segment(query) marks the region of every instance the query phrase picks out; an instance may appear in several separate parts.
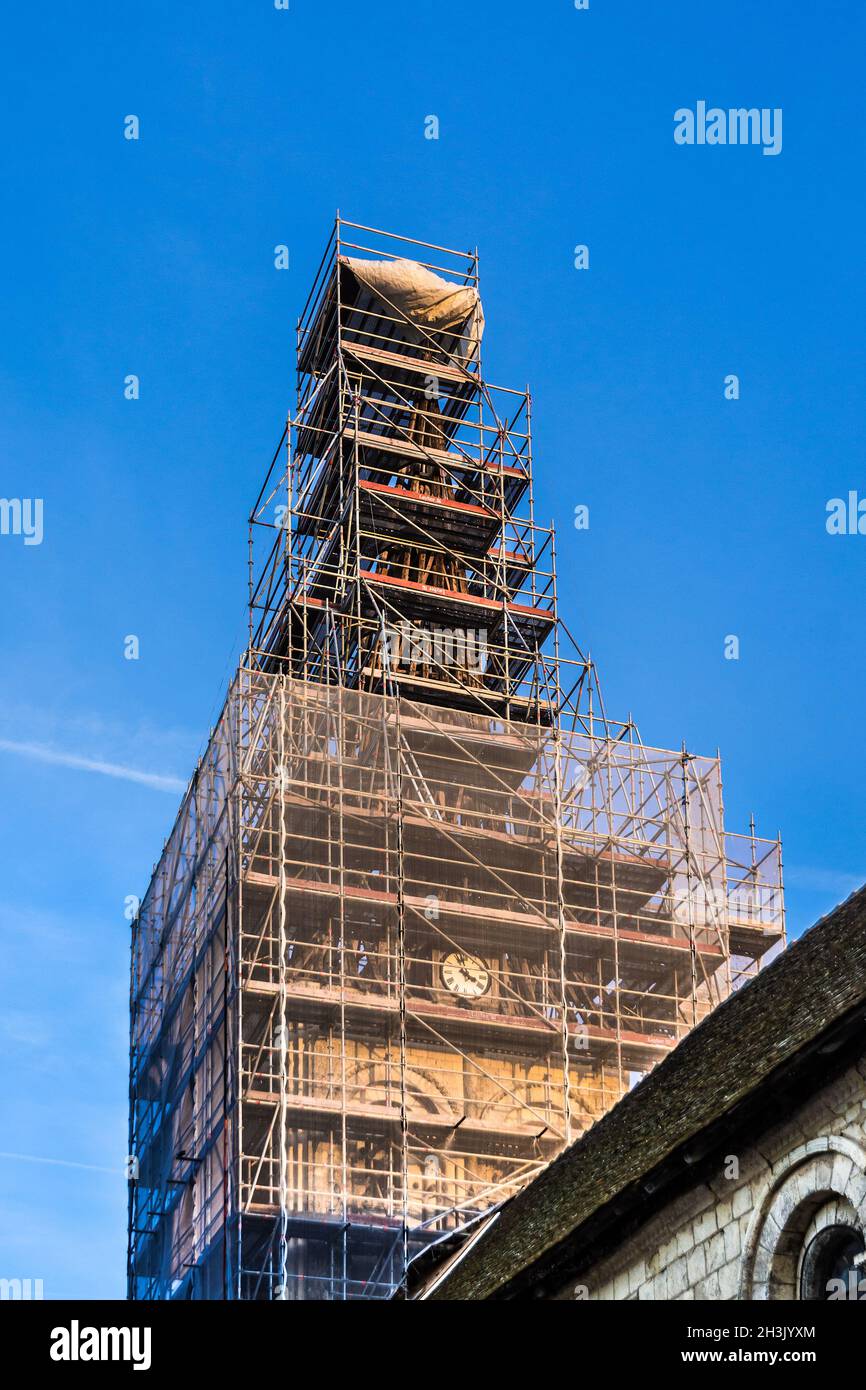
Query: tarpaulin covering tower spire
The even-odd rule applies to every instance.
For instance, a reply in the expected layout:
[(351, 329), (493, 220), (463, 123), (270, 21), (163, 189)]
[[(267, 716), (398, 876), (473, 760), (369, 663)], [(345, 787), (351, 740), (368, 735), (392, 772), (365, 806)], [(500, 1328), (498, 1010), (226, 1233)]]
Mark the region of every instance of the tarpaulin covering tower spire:
[(131, 1298), (382, 1299), (399, 1287), (411, 1258), (501, 1203), (582, 1132), (784, 940), (780, 842), (725, 831), (719, 759), (644, 746), (634, 726), (607, 717), (593, 665), (570, 640), (558, 612), (554, 534), (534, 517), (530, 396), (485, 381), (478, 257), (337, 220), (298, 325), (296, 403), (250, 517), (249, 643), (133, 926), (131, 990), (129, 1288)]

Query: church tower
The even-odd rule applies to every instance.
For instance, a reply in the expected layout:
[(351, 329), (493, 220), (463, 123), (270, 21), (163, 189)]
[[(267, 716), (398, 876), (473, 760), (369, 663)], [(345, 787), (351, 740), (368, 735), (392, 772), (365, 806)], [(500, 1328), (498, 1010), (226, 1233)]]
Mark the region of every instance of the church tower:
[(607, 718), (594, 668), (570, 639), (558, 612), (555, 535), (534, 520), (530, 396), (488, 383), (481, 368), (485, 325), (476, 257), (337, 220), (298, 323), (296, 403), (251, 515), (249, 642), (206, 754), (197, 768), (133, 929), (129, 1282), (131, 1298), (347, 1299), (389, 1297), (413, 1257), (505, 1200), (596, 1119), (784, 940), (780, 843), (725, 832), (719, 759), (645, 747), (634, 726)]

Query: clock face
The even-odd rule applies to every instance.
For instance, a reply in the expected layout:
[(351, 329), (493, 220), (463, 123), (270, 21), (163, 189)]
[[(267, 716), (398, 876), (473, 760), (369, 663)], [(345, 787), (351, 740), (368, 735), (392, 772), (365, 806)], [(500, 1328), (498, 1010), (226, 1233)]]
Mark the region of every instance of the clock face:
[(491, 981), (490, 973), (481, 961), (460, 951), (453, 951), (442, 960), (440, 968), (442, 982), (449, 991), (456, 995), (466, 998), (478, 998), (486, 994), (490, 987)]

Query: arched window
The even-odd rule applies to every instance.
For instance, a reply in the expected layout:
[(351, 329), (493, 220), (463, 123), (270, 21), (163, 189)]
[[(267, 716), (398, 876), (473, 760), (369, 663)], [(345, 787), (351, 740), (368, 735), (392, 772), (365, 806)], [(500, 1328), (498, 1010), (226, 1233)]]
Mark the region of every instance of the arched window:
[(746, 1238), (740, 1296), (747, 1299), (827, 1301), (838, 1300), (866, 1301), (866, 1150), (845, 1136), (834, 1135), (806, 1141), (777, 1162), (771, 1179), (755, 1209)]
[(861, 1282), (863, 1286), (862, 1298), (866, 1299), (866, 1246), (861, 1232), (847, 1225), (835, 1224), (824, 1228), (809, 1241), (803, 1256), (800, 1279), (800, 1299), (818, 1301), (858, 1299), (861, 1295)]

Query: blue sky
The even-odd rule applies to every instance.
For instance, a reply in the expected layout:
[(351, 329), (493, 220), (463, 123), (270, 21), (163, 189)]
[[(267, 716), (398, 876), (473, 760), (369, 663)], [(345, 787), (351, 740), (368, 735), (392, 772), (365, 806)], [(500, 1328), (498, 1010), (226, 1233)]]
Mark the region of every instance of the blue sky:
[[(245, 629), (246, 518), (289, 406), (295, 321), (337, 207), (350, 218), (453, 246), (479, 245), (487, 328), (484, 365), (492, 381), (533, 387), (538, 516), (558, 524), (562, 613), (598, 663), (610, 713), (633, 713), (647, 743), (722, 753), (728, 825), (784, 835), (790, 931), (798, 933), (866, 878), (861, 817), (866, 766), (862, 621), (866, 536), (827, 536), (826, 501), (865, 487), (862, 64), (866, 12), (856, 0), (816, 5), (730, 0), (724, 7), (598, 0), (579, 13), (570, 0), (382, 3), (317, 0), (163, 3), (141, 5), (25, 6), (7, 14), (0, 99), (4, 204), (0, 397), (4, 496), (44, 499), (44, 542), (0, 535), (3, 594), (0, 675), (0, 1048), (0, 1276), (44, 1278), (46, 1297), (124, 1294), (128, 950), (124, 897), (143, 891), (176, 811), (177, 792), (80, 763), (185, 780), (217, 711)], [(682, 147), (672, 140), (676, 108), (709, 105), (783, 108), (783, 149)], [(575, 244), (590, 246), (590, 271), (573, 269)], [(570, 524), (577, 503), (591, 507), (588, 532)], [(740, 661), (723, 659), (725, 635), (740, 636)], [(275, 244), (290, 246), (291, 269), (274, 270)], [(140, 375), (140, 400), (123, 399), (126, 374)], [(125, 115), (140, 116), (140, 140), (123, 139)], [(140, 637), (140, 660), (123, 659), (125, 635)], [(740, 400), (723, 399), (727, 374), (740, 376)], [(423, 139), (428, 114), (440, 117), (440, 140)]]

